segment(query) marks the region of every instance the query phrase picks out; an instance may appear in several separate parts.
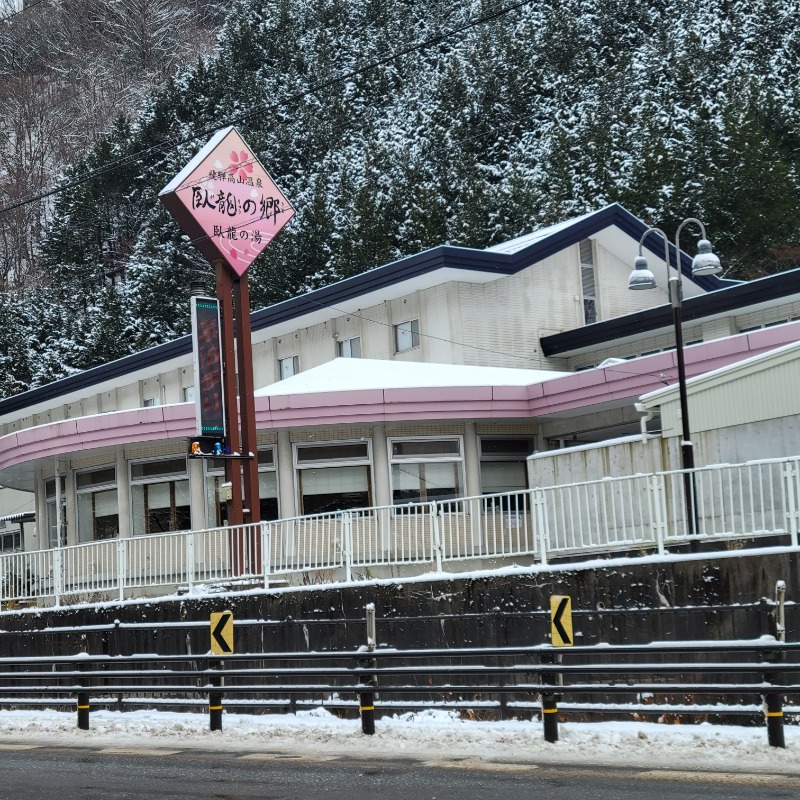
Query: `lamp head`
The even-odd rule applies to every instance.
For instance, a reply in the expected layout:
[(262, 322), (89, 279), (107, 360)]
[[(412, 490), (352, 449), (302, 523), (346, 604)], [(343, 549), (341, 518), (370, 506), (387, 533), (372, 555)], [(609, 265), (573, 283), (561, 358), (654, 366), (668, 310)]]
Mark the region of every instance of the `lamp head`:
[(692, 276), (699, 276), (717, 274), (722, 270), (720, 260), (712, 251), (710, 242), (706, 239), (700, 239), (698, 242), (698, 254), (693, 258), (692, 265)]
[(651, 289), (656, 287), (656, 283), (654, 274), (649, 268), (645, 257), (641, 255), (635, 259), (634, 269), (629, 276), (628, 287), (631, 290)]

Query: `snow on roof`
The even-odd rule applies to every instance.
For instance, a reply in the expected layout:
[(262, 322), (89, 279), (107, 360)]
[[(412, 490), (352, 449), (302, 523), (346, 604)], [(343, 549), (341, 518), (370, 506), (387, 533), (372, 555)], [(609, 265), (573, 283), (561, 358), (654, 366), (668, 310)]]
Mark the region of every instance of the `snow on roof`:
[(486, 248), (486, 251), (500, 252), (510, 254), (515, 253), (552, 235), (570, 227), (598, 213), (596, 210), (583, 215), (545, 227), (503, 243)]
[(337, 358), (322, 365), (267, 386), (256, 391), (255, 396), (273, 396), (322, 392), (379, 389), (472, 386), (527, 386), (571, 374), (557, 371), (456, 365), (447, 364), (406, 362), (372, 359)]

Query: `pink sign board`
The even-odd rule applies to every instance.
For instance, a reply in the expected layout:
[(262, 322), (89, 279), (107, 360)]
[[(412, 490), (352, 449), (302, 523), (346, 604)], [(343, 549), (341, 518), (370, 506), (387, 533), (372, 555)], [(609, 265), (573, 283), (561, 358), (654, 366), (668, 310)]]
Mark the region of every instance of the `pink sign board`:
[(212, 262), (222, 258), (239, 277), (243, 275), (254, 260), (294, 215), (295, 211), (235, 128), (229, 127), (218, 132), (158, 195), (195, 246)]

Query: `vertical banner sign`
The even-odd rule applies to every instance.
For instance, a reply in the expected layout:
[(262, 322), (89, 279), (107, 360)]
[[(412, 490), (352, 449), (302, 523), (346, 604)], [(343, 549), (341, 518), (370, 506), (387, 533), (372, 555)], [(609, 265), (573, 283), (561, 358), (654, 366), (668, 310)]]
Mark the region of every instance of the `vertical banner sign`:
[(197, 435), (203, 437), (225, 437), (225, 424), (219, 302), (214, 298), (192, 296), (191, 303), (194, 360), (194, 370), (196, 385), (195, 397), (197, 421)]

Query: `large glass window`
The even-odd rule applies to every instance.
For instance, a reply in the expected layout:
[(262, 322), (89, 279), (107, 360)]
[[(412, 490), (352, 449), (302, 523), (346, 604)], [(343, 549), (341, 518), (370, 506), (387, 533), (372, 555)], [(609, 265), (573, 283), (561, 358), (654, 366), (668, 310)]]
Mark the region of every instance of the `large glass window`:
[(133, 535), (154, 534), (191, 529), (190, 492), (185, 457), (177, 458), (137, 462), (131, 462), (131, 498), (133, 531)]
[(526, 490), (528, 486), (527, 471), (527, 457), (533, 453), (534, 441), (532, 437), (513, 438), (509, 437), (481, 437), (479, 441), (480, 448), (481, 490), (483, 494), (496, 494)]
[[(48, 533), (48, 546), (53, 548), (58, 546), (58, 522), (60, 513), (61, 529), (61, 546), (66, 546), (67, 541), (65, 487), (65, 480), (63, 475), (60, 479), (60, 497), (57, 498), (55, 477), (45, 481), (45, 487), (46, 512)], [(57, 499), (60, 500), (60, 508), (57, 513)]]
[(456, 498), (463, 495), (463, 470), (462, 441), (460, 437), (440, 438), (390, 439), (392, 494), (394, 504), (429, 502)]
[(368, 439), (352, 442), (343, 442), (299, 444), (294, 447), (300, 499), (300, 513), (304, 515), (368, 507), (372, 504), (371, 496), (371, 443)]
[(119, 523), (116, 481), (116, 471), (114, 465), (76, 473), (76, 485), (78, 524), (78, 538), (80, 542), (85, 542), (113, 538), (119, 536)]
[[(279, 516), (277, 477), (274, 456), (274, 448), (270, 447), (258, 450), (258, 471), (260, 510), (260, 520), (265, 521), (277, 520)], [(207, 517), (209, 527), (218, 527), (226, 524), (225, 511), (225, 504), (219, 502), (219, 486), (225, 482), (224, 469), (224, 462), (220, 459), (210, 459), (205, 462), (206, 466), (206, 476), (205, 480)]]

